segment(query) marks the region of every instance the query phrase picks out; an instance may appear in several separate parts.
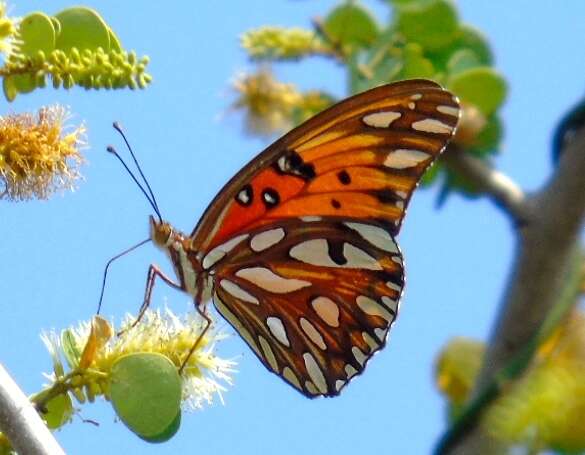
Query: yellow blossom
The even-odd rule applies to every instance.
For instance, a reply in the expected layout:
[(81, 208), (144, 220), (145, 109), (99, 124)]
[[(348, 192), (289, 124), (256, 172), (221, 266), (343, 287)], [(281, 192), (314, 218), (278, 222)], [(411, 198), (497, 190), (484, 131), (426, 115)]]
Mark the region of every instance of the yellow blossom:
[(5, 2), (0, 2), (0, 53), (5, 55), (9, 55), (12, 51), (14, 43), (13, 41), (16, 33), (17, 28), (15, 19), (6, 17), (6, 11), (7, 7)]
[[(534, 452), (544, 450), (556, 450), (564, 453), (583, 452), (585, 448), (585, 313), (576, 311), (540, 346), (529, 367), (519, 379), (508, 384), (484, 415), (482, 425), (493, 437), (509, 444), (518, 444), (529, 448)], [(448, 343), (437, 361), (436, 378), (438, 388), (447, 397), (452, 408), (459, 409), (468, 398), (480, 367), (484, 350), (483, 343), (459, 338)]]
[[(81, 323), (78, 327), (67, 329), (58, 336), (53, 333), (43, 335), (43, 339), (53, 359), (54, 374), (47, 376), (51, 382), (39, 396), (49, 396), (51, 390), (68, 390), (81, 402), (99, 395), (108, 397), (110, 373), (114, 364), (121, 358), (129, 354), (144, 353), (156, 353), (166, 356), (178, 369), (182, 367), (183, 393), (183, 407), (190, 409), (201, 408), (204, 403), (211, 403), (215, 394), (222, 400), (221, 394), (226, 390), (225, 384), (230, 385), (235, 365), (233, 361), (220, 358), (214, 354), (215, 343), (226, 336), (212, 329), (207, 332), (184, 365), (187, 354), (198, 339), (204, 325), (203, 320), (197, 315), (192, 314), (181, 320), (169, 310), (163, 312), (148, 310), (136, 325), (132, 317), (127, 317), (118, 336), (112, 336), (113, 330), (103, 319), (99, 324)], [(63, 374), (64, 368), (56, 353), (60, 353), (67, 361), (71, 369), (71, 373)]]
[(72, 189), (74, 181), (80, 177), (78, 167), (84, 161), (79, 150), (84, 144), (85, 127), (82, 125), (74, 129), (68, 128), (64, 125), (69, 115), (64, 107), (56, 105), (40, 109), (37, 116), (29, 113), (9, 115), (0, 118), (0, 199), (17, 200), (24, 200), (32, 198), (46, 199), (57, 190)]
[(298, 106), (303, 97), (292, 84), (288, 84), (277, 81), (269, 70), (263, 69), (255, 74), (247, 74), (239, 77), (233, 85), (239, 96), (233, 105), (234, 109), (243, 109), (246, 113), (246, 130), (253, 134), (267, 135), (288, 130), (293, 126), (292, 116), (294, 108)]
[(270, 26), (266, 26), (249, 31), (242, 35), (241, 40), (241, 44), (251, 57), (257, 59), (293, 59), (308, 55), (330, 53), (331, 51), (326, 45), (321, 38), (316, 35), (315, 32), (296, 27), (292, 28), (287, 28)]

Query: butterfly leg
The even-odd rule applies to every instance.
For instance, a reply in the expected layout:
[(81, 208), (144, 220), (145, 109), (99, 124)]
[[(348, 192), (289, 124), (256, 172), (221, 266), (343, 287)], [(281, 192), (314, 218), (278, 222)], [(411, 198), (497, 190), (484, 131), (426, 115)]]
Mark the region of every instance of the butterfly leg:
[[(160, 278), (170, 286), (180, 290), (181, 286), (168, 277), (155, 265), (151, 264), (148, 271), (144, 299), (139, 311), (138, 315), (134, 322), (131, 324), (130, 329), (134, 328), (141, 320), (150, 305), (152, 290), (154, 286), (157, 275)], [(118, 337), (119, 336), (124, 333), (125, 330), (123, 330), (118, 333)]]
[(183, 361), (181, 366), (179, 370), (179, 374), (181, 374), (191, 356), (202, 342), (205, 335), (211, 326), (212, 320), (207, 313), (207, 308), (205, 303), (201, 304), (201, 298), (203, 290), (203, 286), (199, 285), (198, 288), (197, 294), (194, 298), (194, 305), (196, 310), (199, 314), (205, 321), (205, 325), (199, 335), (190, 349), (187, 355)]

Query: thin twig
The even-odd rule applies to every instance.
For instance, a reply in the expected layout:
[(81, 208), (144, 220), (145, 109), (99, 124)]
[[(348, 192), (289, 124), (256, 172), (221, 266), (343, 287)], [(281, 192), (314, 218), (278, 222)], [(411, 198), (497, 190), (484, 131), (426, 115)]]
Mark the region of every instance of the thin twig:
[(0, 363), (0, 430), (6, 435), (14, 449), (20, 454), (41, 455), (64, 455), (65, 453), (42, 420), (31, 403)]
[(469, 154), (452, 145), (446, 150), (441, 159), (443, 163), (455, 172), (463, 176), (468, 180), (473, 182), (479, 192), (483, 193), (490, 198), (499, 206), (510, 214), (516, 225), (522, 225), (529, 217), (530, 209), (527, 202), (527, 199), (523, 191), (511, 178), (490, 166), (487, 162)]

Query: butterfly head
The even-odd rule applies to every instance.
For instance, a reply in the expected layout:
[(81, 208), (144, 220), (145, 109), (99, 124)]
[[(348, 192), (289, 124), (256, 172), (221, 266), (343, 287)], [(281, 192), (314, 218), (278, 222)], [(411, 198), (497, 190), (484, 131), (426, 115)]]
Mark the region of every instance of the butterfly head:
[(155, 217), (151, 215), (149, 218), (150, 230), (150, 237), (154, 244), (160, 248), (164, 249), (168, 249), (170, 245), (174, 242), (176, 235), (178, 234), (168, 222), (160, 220), (155, 219)]

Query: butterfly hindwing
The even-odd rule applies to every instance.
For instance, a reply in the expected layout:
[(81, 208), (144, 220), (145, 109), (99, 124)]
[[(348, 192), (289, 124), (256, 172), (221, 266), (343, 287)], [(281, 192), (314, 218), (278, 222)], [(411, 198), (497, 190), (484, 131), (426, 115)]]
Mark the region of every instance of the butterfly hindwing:
[(385, 223), (389, 231), (397, 235), (412, 193), (424, 171), (442, 151), (453, 134), (458, 120), (459, 106), (456, 99), (434, 82), (423, 80), (410, 80), (379, 87), (347, 99), (324, 111), (293, 130), (268, 148), (240, 171), (222, 190), (209, 207), (192, 234), (194, 248), (205, 251), (223, 243), (241, 231), (287, 219), (308, 216), (344, 217)]
[(267, 368), (309, 397), (337, 395), (350, 379), (363, 370), (369, 358), (384, 345), (387, 333), (396, 316), (403, 285), (402, 257), (390, 231), (381, 223), (349, 221), (343, 218), (286, 219), (245, 232), (219, 246), (221, 256), (212, 251), (207, 261), (214, 284), (214, 302), (219, 311), (234, 327), (251, 347)]

